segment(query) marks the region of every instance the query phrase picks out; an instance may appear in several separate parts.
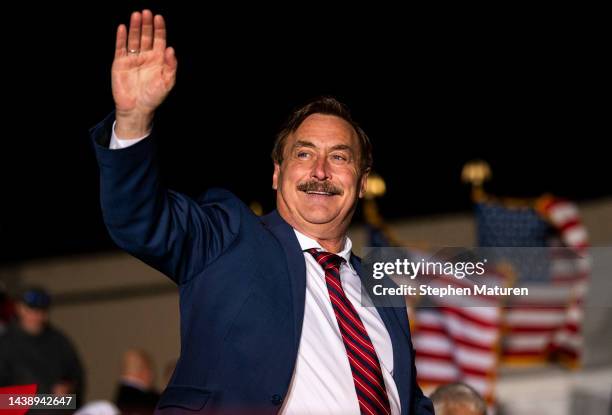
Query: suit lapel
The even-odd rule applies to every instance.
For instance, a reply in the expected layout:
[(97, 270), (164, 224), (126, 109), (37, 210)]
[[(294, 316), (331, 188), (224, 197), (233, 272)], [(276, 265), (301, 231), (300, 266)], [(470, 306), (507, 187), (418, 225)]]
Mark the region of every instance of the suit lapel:
[(275, 209), (274, 211), (267, 215), (262, 217), (262, 221), (269, 230), (277, 239), (280, 243), (284, 251), (287, 263), (288, 271), (288, 281), (291, 287), (293, 314), (294, 331), (295, 351), (297, 352), (299, 345), (304, 316), (306, 288), (306, 269), (303, 254), (293, 228), (285, 222)]

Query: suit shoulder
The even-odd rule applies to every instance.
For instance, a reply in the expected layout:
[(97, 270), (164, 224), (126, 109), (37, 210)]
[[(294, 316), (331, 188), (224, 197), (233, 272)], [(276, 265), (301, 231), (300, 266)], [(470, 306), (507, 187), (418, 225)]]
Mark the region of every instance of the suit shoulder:
[(255, 218), (257, 217), (247, 205), (238, 197), (232, 192), (223, 188), (210, 188), (198, 197), (196, 200), (198, 204), (201, 208), (218, 208), (232, 214), (240, 214), (244, 220), (245, 215), (248, 218)]
[(229, 224), (230, 230), (234, 233), (238, 233), (239, 228), (243, 228), (251, 226), (258, 225), (260, 221), (258, 216), (254, 214), (252, 210), (238, 197), (232, 192), (223, 188), (210, 188), (196, 199), (197, 204), (205, 211), (212, 213), (219, 218), (225, 223)]
[(244, 208), (248, 208), (234, 193), (226, 189), (214, 187), (207, 190), (196, 199), (200, 205), (217, 204), (226, 204), (235, 205), (235, 207)]

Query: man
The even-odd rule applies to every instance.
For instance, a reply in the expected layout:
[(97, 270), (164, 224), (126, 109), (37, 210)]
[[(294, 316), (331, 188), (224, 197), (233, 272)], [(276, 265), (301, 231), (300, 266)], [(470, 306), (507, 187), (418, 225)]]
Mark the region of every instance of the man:
[(123, 415), (136, 414), (151, 414), (155, 408), (160, 396), (155, 390), (154, 385), (154, 371), (152, 361), (150, 357), (145, 351), (136, 349), (130, 349), (124, 353), (122, 361), (120, 382), (116, 393), (115, 402)]
[(436, 415), (486, 415), (487, 411), (487, 405), (480, 395), (471, 387), (463, 383), (452, 383), (438, 387), (431, 395), (435, 410)]
[(29, 287), (23, 291), (16, 305), (17, 321), (9, 326), (5, 334), (0, 337), (0, 386), (32, 384), (37, 384), (37, 393), (61, 395), (68, 394), (77, 394), (77, 401), (81, 400), (84, 385), (83, 370), (75, 348), (67, 337), (49, 323), (49, 310), (51, 303), (50, 295), (43, 289), (38, 287)]
[(151, 131), (154, 112), (174, 86), (177, 64), (173, 49), (167, 46), (164, 19), (147, 11), (132, 13), (129, 31), (123, 24), (117, 29), (116, 50), (112, 70), (112, 83), (116, 112), (91, 131), (101, 172), (101, 199), (105, 222), (113, 239), (121, 247), (169, 276), (179, 285), (181, 316), (181, 354), (173, 375), (157, 406), (158, 413), (201, 413), (366, 414), (433, 414), (431, 402), (424, 397), (417, 384), (406, 308), (366, 308), (360, 304), (360, 262), (351, 252), (351, 242), (345, 235), (359, 198), (363, 196), (371, 163), (370, 142), (342, 104), (330, 98), (317, 100), (295, 112), (279, 135), (274, 148), (273, 188), (277, 190), (277, 210), (262, 218), (255, 216), (241, 201), (228, 191), (213, 189), (196, 201), (161, 186), (155, 160), (155, 131)]

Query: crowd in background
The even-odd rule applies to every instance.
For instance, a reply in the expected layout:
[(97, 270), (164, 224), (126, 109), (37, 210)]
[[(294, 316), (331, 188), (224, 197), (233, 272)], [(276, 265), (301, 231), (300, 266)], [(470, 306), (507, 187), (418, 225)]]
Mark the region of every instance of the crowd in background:
[[(161, 394), (155, 389), (155, 364), (145, 350), (135, 348), (125, 351), (122, 358), (120, 373), (113, 401), (94, 401), (87, 403), (81, 401), (86, 389), (84, 369), (76, 349), (70, 339), (50, 322), (49, 316), (52, 300), (47, 291), (40, 287), (27, 287), (13, 300), (5, 290), (0, 288), (0, 387), (35, 384), (37, 393), (59, 395), (75, 394), (77, 399), (78, 415), (141, 415), (152, 414)], [(473, 388), (460, 382), (439, 387), (431, 396), (437, 415), (485, 415), (487, 410), (486, 403)], [(164, 385), (170, 379), (175, 362), (171, 362), (164, 370)]]

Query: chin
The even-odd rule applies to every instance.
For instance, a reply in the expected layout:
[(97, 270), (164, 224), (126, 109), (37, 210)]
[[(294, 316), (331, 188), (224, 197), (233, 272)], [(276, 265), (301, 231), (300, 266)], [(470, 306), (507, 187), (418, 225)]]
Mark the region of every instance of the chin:
[(315, 207), (302, 212), (301, 213), (302, 218), (308, 222), (314, 224), (323, 224), (328, 223), (334, 220), (338, 216), (337, 212), (333, 212), (328, 209), (323, 208), (319, 207)]

